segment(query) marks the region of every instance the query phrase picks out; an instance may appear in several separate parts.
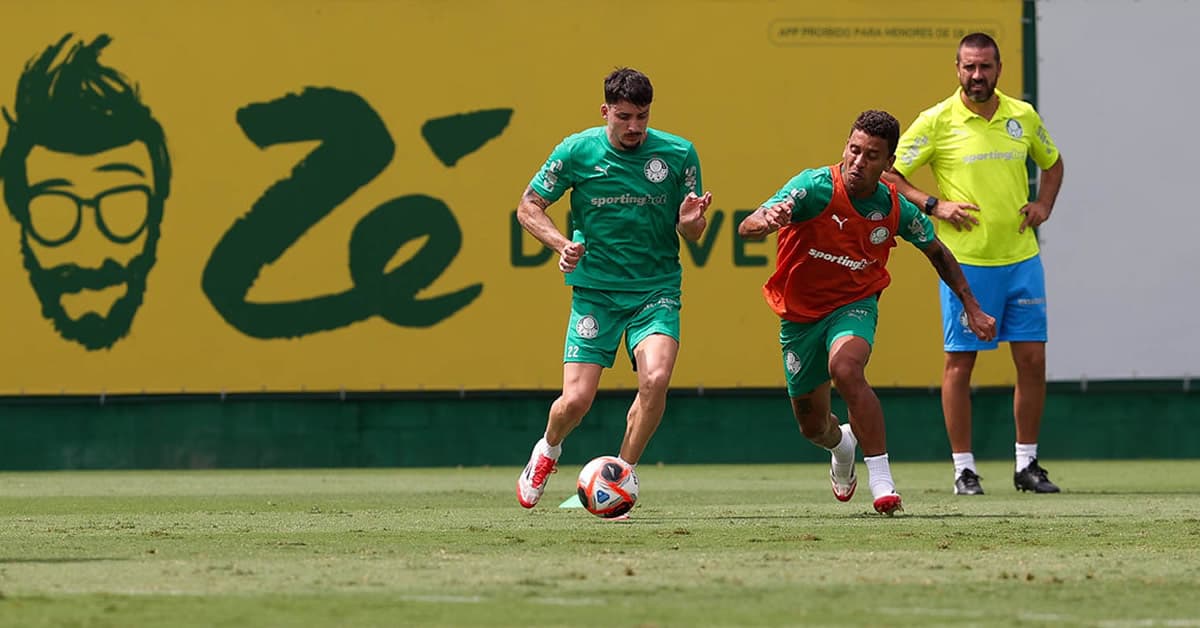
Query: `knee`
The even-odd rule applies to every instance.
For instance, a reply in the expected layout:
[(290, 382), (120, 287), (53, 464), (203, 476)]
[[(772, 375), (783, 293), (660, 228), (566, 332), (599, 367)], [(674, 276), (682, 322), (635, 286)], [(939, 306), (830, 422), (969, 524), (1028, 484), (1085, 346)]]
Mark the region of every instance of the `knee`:
[(804, 437), (815, 442), (820, 439), (826, 429), (824, 425), (828, 421), (821, 420), (820, 417), (799, 417), (800, 425), (800, 433), (803, 433)]
[(970, 380), (975, 363), (975, 354), (968, 355), (948, 354), (945, 364), (945, 376), (949, 378)]
[(813, 414), (797, 417), (802, 435), (810, 441), (817, 442), (821, 440), (827, 429), (829, 421), (828, 415), (824, 416), (820, 416)]
[(658, 369), (653, 369), (641, 375), (639, 386), (639, 393), (650, 398), (664, 397), (669, 386), (670, 376), (669, 370), (660, 368)]
[(582, 418), (590, 409), (593, 399), (592, 395), (584, 394), (580, 392), (567, 390), (563, 394), (560, 398), (560, 410), (567, 416), (577, 420)]
[(1018, 371), (1022, 373), (1044, 373), (1046, 365), (1046, 360), (1044, 351), (1042, 352), (1027, 352), (1014, 356), (1014, 364)]
[(830, 375), (835, 386), (843, 393), (865, 383), (865, 377), (863, 365), (851, 360), (838, 360), (834, 359), (829, 365)]

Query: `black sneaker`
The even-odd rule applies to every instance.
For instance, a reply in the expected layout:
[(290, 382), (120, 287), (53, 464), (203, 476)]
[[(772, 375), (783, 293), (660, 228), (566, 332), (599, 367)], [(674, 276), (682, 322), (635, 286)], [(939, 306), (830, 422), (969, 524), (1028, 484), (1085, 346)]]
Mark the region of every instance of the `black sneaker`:
[(1047, 471), (1040, 466), (1035, 457), (1025, 469), (1018, 471), (1014, 474), (1014, 484), (1015, 488), (1021, 491), (1032, 491), (1036, 493), (1060, 493), (1060, 488), (1050, 481), (1047, 476)]
[(959, 495), (981, 495), (985, 493), (980, 483), (981, 477), (971, 469), (965, 468), (956, 479), (954, 485), (954, 494)]

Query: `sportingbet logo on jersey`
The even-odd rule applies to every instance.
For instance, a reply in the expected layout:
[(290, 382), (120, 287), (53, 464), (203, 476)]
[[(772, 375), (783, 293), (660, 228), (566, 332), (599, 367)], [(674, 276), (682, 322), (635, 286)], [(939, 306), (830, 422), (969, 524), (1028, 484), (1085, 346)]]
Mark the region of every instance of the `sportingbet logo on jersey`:
[(652, 205), (661, 205), (666, 203), (667, 195), (634, 195), (626, 193), (619, 196), (595, 197), (590, 199), (590, 204), (596, 207), (620, 205), (635, 205), (639, 206)]
[(852, 271), (859, 271), (865, 269), (876, 261), (864, 259), (855, 260), (845, 255), (836, 255), (813, 248), (809, 248), (808, 256), (818, 259), (834, 263), (844, 267)]

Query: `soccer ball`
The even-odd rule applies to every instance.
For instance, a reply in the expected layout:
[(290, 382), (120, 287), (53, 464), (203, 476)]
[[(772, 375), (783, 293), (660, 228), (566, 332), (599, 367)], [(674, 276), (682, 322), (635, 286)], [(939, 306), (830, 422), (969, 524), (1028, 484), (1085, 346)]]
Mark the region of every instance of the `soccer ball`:
[(634, 468), (616, 456), (600, 456), (587, 463), (579, 474), (577, 485), (579, 498), (585, 509), (593, 514), (603, 518), (613, 518), (622, 516), (630, 511), (638, 498), (639, 483)]

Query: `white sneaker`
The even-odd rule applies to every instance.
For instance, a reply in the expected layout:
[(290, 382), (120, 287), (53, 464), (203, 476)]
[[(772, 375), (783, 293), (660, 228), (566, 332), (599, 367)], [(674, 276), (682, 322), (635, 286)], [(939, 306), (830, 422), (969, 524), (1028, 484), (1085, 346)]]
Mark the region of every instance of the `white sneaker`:
[[(849, 501), (853, 496), (857, 486), (857, 479), (854, 464), (851, 465), (849, 473), (843, 476), (836, 473), (836, 458), (831, 453), (831, 462), (830, 477), (833, 494), (838, 501), (845, 502)], [(857, 442), (848, 423), (840, 425), (840, 429), (850, 440), (856, 450)]]
[(529, 462), (518, 478), (516, 489), (518, 501), (525, 508), (533, 508), (543, 495), (550, 474), (557, 472), (557, 460), (541, 453), (536, 444)]

